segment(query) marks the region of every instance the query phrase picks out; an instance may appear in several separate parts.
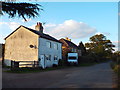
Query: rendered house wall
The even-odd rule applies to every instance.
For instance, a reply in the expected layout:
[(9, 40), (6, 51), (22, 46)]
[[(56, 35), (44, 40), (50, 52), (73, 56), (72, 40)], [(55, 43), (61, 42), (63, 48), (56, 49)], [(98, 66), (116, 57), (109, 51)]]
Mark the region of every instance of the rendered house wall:
[[(8, 37), (5, 42), (5, 55), (4, 60), (5, 58), (5, 64), (9, 66), (11, 65), (11, 60), (18, 61), (37, 61), (38, 59), (38, 35), (35, 34), (23, 27), (20, 27), (20, 28)], [(36, 46), (36, 48), (30, 48), (30, 45)]]
[[(39, 38), (39, 57), (40, 59), (40, 55), (51, 55), (51, 60), (45, 60), (46, 66), (46, 67), (50, 67), (54, 64), (56, 64), (57, 66), (59, 58), (60, 59), (62, 59), (62, 44), (60, 43), (49, 40), (43, 38)], [(48, 41), (51, 42), (51, 48), (48, 48), (46, 45), (47, 40)], [(53, 47), (54, 44), (58, 44), (58, 50), (54, 49), (54, 45)], [(58, 56), (58, 59), (57, 61), (54, 60), (54, 56)]]

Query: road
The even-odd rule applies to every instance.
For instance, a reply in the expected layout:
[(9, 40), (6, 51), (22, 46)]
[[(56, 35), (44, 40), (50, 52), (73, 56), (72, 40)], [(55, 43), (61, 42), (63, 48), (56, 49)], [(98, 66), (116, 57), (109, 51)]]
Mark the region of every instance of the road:
[(50, 71), (43, 72), (29, 73), (23, 74), (19, 74), (9, 73), (3, 72), (3, 88), (112, 88), (113, 83), (112, 78), (113, 72), (110, 67), (109, 62), (106, 63), (98, 64), (92, 66), (82, 67), (77, 67), (62, 69)]
[(2, 89), (2, 62), (0, 60), (0, 90)]

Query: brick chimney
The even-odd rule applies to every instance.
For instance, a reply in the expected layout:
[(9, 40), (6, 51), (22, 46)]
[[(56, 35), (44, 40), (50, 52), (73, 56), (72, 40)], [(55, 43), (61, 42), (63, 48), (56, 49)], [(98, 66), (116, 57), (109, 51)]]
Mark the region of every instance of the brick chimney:
[(67, 36), (65, 39), (69, 41), (71, 41), (71, 38), (70, 40)]
[(42, 34), (43, 32), (43, 28), (42, 23), (38, 22), (37, 23), (36, 27), (35, 25), (35, 30), (40, 31)]

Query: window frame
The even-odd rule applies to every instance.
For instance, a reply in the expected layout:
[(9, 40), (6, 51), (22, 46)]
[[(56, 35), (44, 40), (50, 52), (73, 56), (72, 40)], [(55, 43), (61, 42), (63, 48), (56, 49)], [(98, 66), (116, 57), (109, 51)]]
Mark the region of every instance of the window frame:
[(51, 55), (45, 55), (45, 60), (47, 60), (51, 61)]
[(53, 47), (54, 45), (54, 49), (58, 50), (58, 44), (56, 43), (54, 43)]
[(58, 56), (55, 55), (54, 57), (54, 61), (57, 61), (58, 60)]
[(51, 48), (51, 42), (50, 41), (46, 41), (46, 46), (49, 48)]

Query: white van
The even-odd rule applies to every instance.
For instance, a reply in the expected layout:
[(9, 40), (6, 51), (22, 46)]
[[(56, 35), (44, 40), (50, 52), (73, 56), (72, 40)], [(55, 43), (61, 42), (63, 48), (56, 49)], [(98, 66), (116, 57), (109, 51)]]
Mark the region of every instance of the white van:
[(68, 63), (78, 64), (78, 53), (68, 53)]

